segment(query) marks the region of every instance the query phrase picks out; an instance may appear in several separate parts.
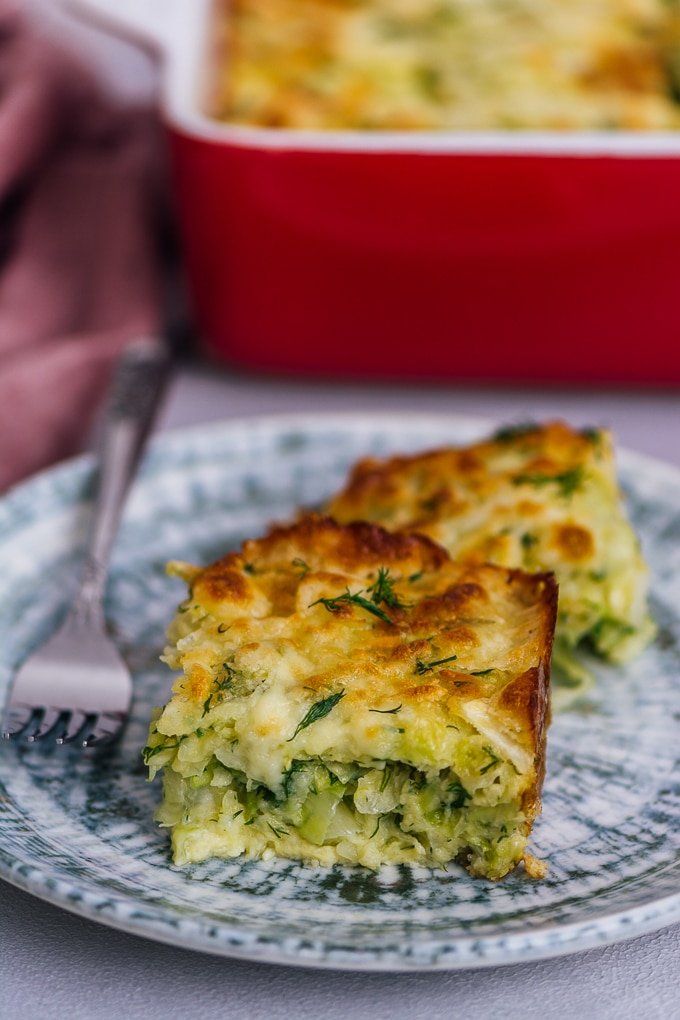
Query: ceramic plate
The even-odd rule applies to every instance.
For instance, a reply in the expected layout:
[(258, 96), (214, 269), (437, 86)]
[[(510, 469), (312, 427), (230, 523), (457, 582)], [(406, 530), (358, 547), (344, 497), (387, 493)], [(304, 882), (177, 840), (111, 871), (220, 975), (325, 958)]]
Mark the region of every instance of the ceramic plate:
[[(172, 676), (158, 661), (165, 625), (182, 594), (181, 585), (163, 574), (167, 558), (208, 561), (302, 504), (314, 504), (338, 485), (356, 456), (472, 440), (487, 430), (478, 420), (391, 416), (322, 416), (234, 421), (164, 436), (153, 446), (131, 500), (114, 557), (108, 595), (108, 617), (136, 678), (133, 713), (123, 741), (106, 756), (4, 746), (0, 752), (0, 875), (40, 897), (106, 924), (181, 946), (262, 961), (377, 970), (440, 969), (503, 964), (575, 951), (650, 931), (680, 919), (680, 789), (677, 770), (680, 655), (680, 471), (634, 454), (621, 454), (620, 467), (629, 507), (653, 570), (653, 610), (660, 627), (658, 642), (628, 669), (599, 667), (597, 685), (570, 709), (557, 715), (551, 728), (543, 813), (531, 842), (534, 852), (551, 863), (548, 879), (536, 884), (519, 871), (498, 885), (473, 879), (460, 869), (387, 868), (378, 874), (347, 868), (319, 869), (290, 862), (216, 861), (179, 870), (170, 863), (167, 838), (151, 821), (160, 788), (146, 783), (140, 756), (151, 706), (165, 702)], [(27, 652), (50, 632), (74, 588), (88, 511), (92, 464), (83, 458), (30, 480), (0, 501), (0, 694)]]

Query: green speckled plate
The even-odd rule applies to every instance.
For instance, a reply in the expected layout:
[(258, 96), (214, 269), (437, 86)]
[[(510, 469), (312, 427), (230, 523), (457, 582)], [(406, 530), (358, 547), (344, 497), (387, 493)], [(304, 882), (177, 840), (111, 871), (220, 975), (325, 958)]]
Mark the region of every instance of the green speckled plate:
[[(414, 449), (478, 438), (486, 424), (465, 419), (361, 415), (242, 420), (171, 434), (155, 442), (130, 503), (114, 558), (108, 596), (108, 615), (135, 676), (135, 702), (124, 740), (102, 758), (51, 748), (43, 753), (5, 745), (0, 752), (0, 875), (30, 892), (103, 923), (185, 947), (272, 962), (377, 970), (440, 969), (503, 964), (580, 950), (657, 929), (680, 918), (680, 786), (678, 781), (680, 644), (680, 471), (636, 455), (622, 454), (619, 462), (631, 513), (653, 568), (653, 609), (661, 630), (656, 644), (628, 669), (599, 667), (597, 685), (569, 710), (557, 715), (551, 730), (543, 815), (533, 835), (533, 852), (551, 863), (548, 880), (536, 884), (519, 871), (499, 885), (473, 879), (453, 865), (448, 872), (403, 867), (374, 874), (358, 869), (319, 869), (288, 862), (217, 861), (180, 870), (170, 863), (166, 836), (151, 821), (159, 789), (146, 783), (140, 756), (151, 706), (166, 701), (171, 675), (157, 660), (166, 622), (181, 595), (181, 585), (163, 574), (166, 558), (208, 561), (302, 504), (314, 504), (339, 484), (349, 464), (360, 454)], [(74, 588), (88, 507), (92, 462), (80, 459), (27, 482), (0, 501), (0, 692), (3, 696), (17, 663), (50, 631)]]

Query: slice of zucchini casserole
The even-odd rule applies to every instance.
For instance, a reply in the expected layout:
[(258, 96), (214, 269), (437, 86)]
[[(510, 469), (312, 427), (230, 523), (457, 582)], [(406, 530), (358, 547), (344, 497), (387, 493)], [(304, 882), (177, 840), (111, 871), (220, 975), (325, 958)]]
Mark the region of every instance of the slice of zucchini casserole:
[(453, 563), (446, 552), (426, 537), (391, 533), (371, 523), (340, 524), (312, 515), (289, 527), (280, 527), (204, 569), (177, 563), (170, 567), (191, 589), (171, 626), (165, 661), (181, 673), (167, 706), (154, 717), (144, 755), (152, 777), (162, 769), (165, 793), (156, 820), (170, 828), (176, 864), (239, 856), (300, 858), (325, 865), (341, 862), (377, 868), (384, 863), (443, 864), (456, 858), (474, 875), (499, 880), (523, 859), (530, 874), (536, 863), (524, 850), (540, 806), (549, 697), (549, 672), (557, 593), (553, 575)]
[(577, 683), (585, 673), (573, 650), (585, 642), (599, 655), (614, 662), (624, 662), (642, 650), (656, 632), (647, 609), (648, 573), (636, 536), (626, 516), (617, 480), (612, 439), (607, 430), (591, 429), (575, 430), (560, 421), (543, 425), (528, 424), (499, 429), (489, 440), (461, 448), (448, 448), (385, 460), (365, 459), (355, 465), (346, 488), (331, 500), (326, 511), (341, 523), (363, 518), (391, 529), (417, 530), (442, 544), (455, 559), (470, 563), (488, 562), (529, 571), (555, 571), (560, 589), (557, 635), (553, 662)]

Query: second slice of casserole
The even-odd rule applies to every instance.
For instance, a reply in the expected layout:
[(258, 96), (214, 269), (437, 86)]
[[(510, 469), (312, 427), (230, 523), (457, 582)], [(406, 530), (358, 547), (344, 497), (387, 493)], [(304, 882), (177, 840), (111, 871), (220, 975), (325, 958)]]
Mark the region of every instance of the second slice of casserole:
[(179, 564), (174, 567), (191, 589), (171, 628), (166, 660), (180, 674), (169, 702), (153, 721), (144, 756), (152, 775), (162, 769), (165, 795), (157, 819), (171, 829), (175, 863), (247, 855), (301, 858), (325, 864), (358, 863), (374, 868), (386, 863), (461, 861), (475, 875), (500, 879), (523, 858), (530, 829), (539, 808), (544, 765), (551, 649), (556, 609), (556, 584), (550, 574), (533, 575), (491, 566), (459, 566), (426, 537), (393, 534), (371, 524), (340, 525), (326, 518), (309, 517), (290, 527), (278, 528), (205, 569)]
[(595, 429), (575, 430), (560, 421), (543, 425), (531, 424), (502, 428), (488, 440), (463, 447), (450, 447), (381, 461), (368, 458), (356, 464), (345, 488), (328, 503), (328, 512), (341, 522), (359, 519), (375, 521), (388, 528), (421, 532), (442, 544), (455, 559), (467, 562), (491, 562), (514, 568), (555, 571), (560, 587), (559, 614), (555, 662), (576, 680), (584, 674), (572, 651), (585, 642), (600, 655), (617, 662), (626, 661), (642, 650), (656, 631), (647, 609), (648, 573), (637, 538), (625, 514), (617, 479), (612, 441), (608, 431)]

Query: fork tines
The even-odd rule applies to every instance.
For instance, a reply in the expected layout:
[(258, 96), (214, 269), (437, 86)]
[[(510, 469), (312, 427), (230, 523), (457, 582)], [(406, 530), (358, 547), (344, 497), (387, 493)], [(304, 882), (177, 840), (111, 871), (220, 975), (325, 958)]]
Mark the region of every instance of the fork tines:
[(116, 737), (123, 724), (125, 717), (123, 713), (90, 713), (53, 707), (35, 707), (19, 703), (9, 704), (3, 720), (1, 735), (4, 739), (22, 738), (31, 744), (50, 736), (60, 745), (77, 743), (84, 747), (100, 746), (109, 742)]

